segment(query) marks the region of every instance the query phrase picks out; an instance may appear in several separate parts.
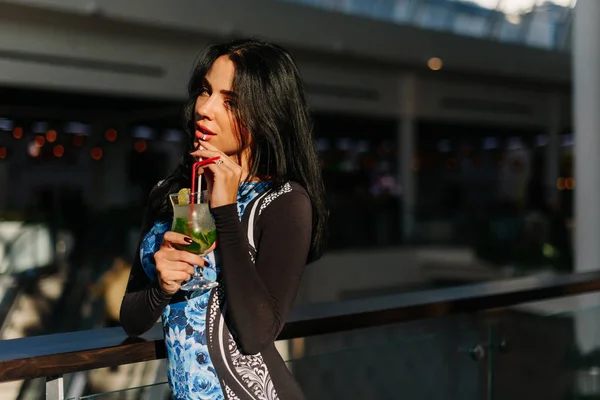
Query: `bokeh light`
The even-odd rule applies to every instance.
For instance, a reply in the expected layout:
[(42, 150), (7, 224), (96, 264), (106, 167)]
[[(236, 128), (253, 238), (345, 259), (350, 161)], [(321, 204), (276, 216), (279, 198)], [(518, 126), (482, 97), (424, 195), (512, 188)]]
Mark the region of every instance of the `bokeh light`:
[(134, 147), (135, 151), (139, 153), (140, 153), (144, 152), (147, 148), (147, 144), (145, 140), (139, 140), (135, 142)]
[(34, 144), (39, 148), (43, 147), (45, 143), (46, 140), (45, 139), (43, 136), (36, 136), (36, 137), (34, 140)]
[(52, 143), (56, 140), (57, 136), (57, 134), (56, 130), (51, 129), (53, 130), (48, 130), (46, 134), (46, 138), (47, 142)]
[(91, 154), (92, 159), (96, 160), (97, 161), (101, 160), (103, 156), (103, 151), (100, 147), (96, 147), (92, 149), (90, 154)]
[(117, 138), (118, 133), (117, 132), (116, 130), (111, 128), (111, 129), (106, 130), (105, 135), (106, 140), (107, 140), (110, 142), (114, 142)]
[(17, 139), (18, 139), (22, 138), (23, 134), (23, 129), (20, 127), (15, 127), (13, 131), (13, 137)]
[(56, 145), (55, 147), (54, 145), (53, 152), (54, 156), (58, 158), (62, 157), (64, 153), (64, 146), (60, 145)]

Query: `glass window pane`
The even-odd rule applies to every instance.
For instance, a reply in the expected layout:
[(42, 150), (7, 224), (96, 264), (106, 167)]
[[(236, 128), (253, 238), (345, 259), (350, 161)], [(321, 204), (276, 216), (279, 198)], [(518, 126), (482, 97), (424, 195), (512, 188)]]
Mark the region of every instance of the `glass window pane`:
[(358, 0), (346, 0), (346, 4), (347, 10), (351, 13), (364, 16), (370, 16), (379, 19), (385, 20), (390, 19), (393, 17), (396, 5), (394, 0), (372, 0), (368, 1)]
[(481, 7), (487, 8), (490, 9), (496, 9), (499, 3), (499, 0), (454, 0), (456, 1), (469, 4), (475, 4)]
[(554, 46), (557, 40), (556, 35), (559, 28), (560, 21), (556, 16), (548, 12), (536, 12), (532, 17), (525, 40), (527, 44), (535, 46), (550, 48)]
[(394, 11), (393, 20), (399, 22), (408, 22), (412, 15), (416, 4), (410, 0), (397, 0), (395, 6)]
[(442, 29), (446, 28), (449, 20), (449, 14), (450, 10), (448, 5), (430, 4), (424, 4), (419, 7), (415, 16), (415, 23), (422, 27), (433, 29)]
[(457, 14), (454, 18), (452, 26), (452, 31), (459, 34), (467, 35), (472, 36), (476, 36), (480, 37), (486, 35), (489, 29), (488, 19), (484, 17), (465, 14)]

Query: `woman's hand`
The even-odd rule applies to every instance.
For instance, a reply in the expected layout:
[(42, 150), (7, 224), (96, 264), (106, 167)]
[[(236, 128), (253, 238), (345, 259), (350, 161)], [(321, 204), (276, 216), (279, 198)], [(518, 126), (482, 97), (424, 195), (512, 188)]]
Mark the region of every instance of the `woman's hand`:
[(209, 143), (204, 141), (199, 141), (200, 146), (197, 150), (191, 153), (192, 156), (207, 159), (213, 157), (221, 157), (212, 163), (199, 168), (198, 173), (203, 174), (207, 179), (207, 188), (210, 195), (210, 202), (211, 208), (236, 203), (242, 172), (242, 168), (228, 156)]
[(175, 249), (175, 245), (187, 246), (192, 243), (191, 238), (179, 233), (169, 231), (165, 233), (160, 249), (154, 254), (154, 258), (159, 278), (159, 282), (160, 286), (165, 293), (172, 295), (179, 291), (182, 283), (188, 281), (194, 273), (194, 264), (201, 268), (206, 267), (206, 262), (203, 257), (192, 253)]

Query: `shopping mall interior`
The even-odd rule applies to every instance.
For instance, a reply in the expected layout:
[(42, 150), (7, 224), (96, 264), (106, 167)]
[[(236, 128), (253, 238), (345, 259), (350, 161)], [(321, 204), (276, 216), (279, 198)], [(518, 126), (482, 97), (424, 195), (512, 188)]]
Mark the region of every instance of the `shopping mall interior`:
[[(164, 353), (126, 340), (119, 326), (119, 306), (139, 244), (140, 226), (150, 190), (179, 164), (189, 137), (184, 121), (185, 88), (195, 59), (207, 44), (252, 36), (281, 44), (293, 54), (303, 78), (314, 123), (314, 140), (323, 171), (329, 215), (327, 249), (323, 257), (305, 268), (293, 311), (276, 347), (309, 399), (600, 399), (600, 338), (598, 332), (600, 246), (594, 241), (599, 237), (600, 165), (600, 43), (600, 1), (594, 0), (233, 0), (229, 2), (145, 0), (0, 0), (0, 352), (0, 398), (5, 399), (169, 399)], [(26, 353), (37, 337), (53, 343), (80, 343), (71, 349), (57, 345)], [(145, 343), (161, 343), (160, 331)], [(132, 355), (121, 359), (106, 356), (120, 352)]]

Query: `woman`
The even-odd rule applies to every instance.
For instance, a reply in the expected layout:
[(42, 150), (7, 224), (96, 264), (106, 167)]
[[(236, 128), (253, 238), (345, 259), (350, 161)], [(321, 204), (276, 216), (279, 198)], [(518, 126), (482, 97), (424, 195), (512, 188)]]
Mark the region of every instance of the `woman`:
[[(189, 101), (186, 110), (187, 125), (191, 136), (189, 152), (175, 172), (152, 190), (144, 222), (139, 256), (133, 266), (121, 309), (121, 322), (128, 335), (139, 335), (146, 331), (162, 316), (169, 364), (169, 380), (174, 399), (300, 399), (304, 396), (274, 347), (274, 342), (284, 324), (286, 315), (293, 303), (304, 266), (321, 254), (326, 216), (319, 161), (314, 148), (305, 95), (298, 70), (291, 56), (281, 47), (253, 39), (209, 47), (196, 64), (188, 86)], [(179, 288), (194, 272), (193, 265), (206, 266), (206, 259), (174, 248), (191, 240), (169, 230), (172, 217), (168, 194), (190, 186), (191, 164), (198, 158), (221, 157), (201, 170), (208, 185), (211, 209), (217, 229), (216, 267), (220, 285), (208, 291), (184, 292)]]

